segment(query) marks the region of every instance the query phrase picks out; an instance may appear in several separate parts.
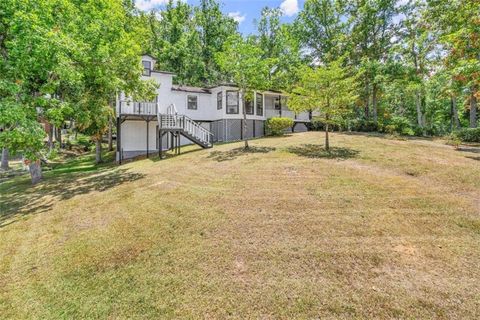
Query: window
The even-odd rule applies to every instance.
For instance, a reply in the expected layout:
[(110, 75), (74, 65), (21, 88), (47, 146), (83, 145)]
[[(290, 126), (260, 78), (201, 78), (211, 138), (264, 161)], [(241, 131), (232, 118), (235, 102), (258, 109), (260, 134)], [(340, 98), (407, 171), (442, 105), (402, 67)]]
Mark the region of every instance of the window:
[(274, 109), (277, 110), (281, 110), (281, 103), (280, 96), (276, 97), (274, 99)]
[(198, 98), (197, 96), (189, 95), (187, 97), (187, 109), (196, 110), (197, 110), (198, 102)]
[(254, 113), (254, 104), (252, 100), (251, 99), (249, 100), (245, 99), (245, 110), (246, 114), (251, 115), (255, 114)]
[(222, 108), (222, 96), (223, 98), (222, 92), (218, 92), (217, 95), (217, 110), (223, 109)]
[(226, 113), (229, 114), (238, 114), (239, 112), (239, 96), (238, 91), (227, 91), (226, 94), (226, 99), (227, 107)]
[(263, 95), (259, 93), (257, 93), (256, 96), (256, 114), (259, 116), (263, 116)]
[(143, 73), (141, 73), (145, 76), (150, 76), (151, 74), (151, 61), (142, 61), (143, 69)]

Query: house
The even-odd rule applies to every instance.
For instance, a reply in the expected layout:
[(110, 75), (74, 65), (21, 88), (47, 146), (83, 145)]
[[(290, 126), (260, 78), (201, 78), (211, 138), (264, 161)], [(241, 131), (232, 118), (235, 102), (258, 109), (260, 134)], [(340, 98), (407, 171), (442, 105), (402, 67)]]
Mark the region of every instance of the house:
[[(116, 103), (117, 125), (117, 162), (140, 155), (149, 155), (163, 150), (174, 149), (179, 150), (179, 146), (194, 143), (206, 148), (211, 147), (214, 142), (223, 142), (240, 140), (244, 138), (242, 134), (243, 114), (243, 101), (239, 94), (238, 88), (230, 84), (220, 84), (216, 86), (207, 88), (173, 85), (174, 74), (170, 72), (159, 71), (155, 69), (156, 61), (154, 57), (147, 55), (142, 55), (142, 62), (144, 69), (142, 79), (153, 79), (158, 82), (159, 86), (156, 97), (153, 101), (134, 101), (123, 93), (118, 96)], [(245, 135), (249, 138), (260, 137), (264, 135), (264, 124), (267, 119), (273, 117), (288, 117), (294, 120), (293, 132), (306, 131), (311, 117), (307, 112), (296, 114), (288, 109), (287, 102), (287, 97), (276, 91), (254, 91), (252, 101), (245, 104), (247, 116), (247, 131)]]

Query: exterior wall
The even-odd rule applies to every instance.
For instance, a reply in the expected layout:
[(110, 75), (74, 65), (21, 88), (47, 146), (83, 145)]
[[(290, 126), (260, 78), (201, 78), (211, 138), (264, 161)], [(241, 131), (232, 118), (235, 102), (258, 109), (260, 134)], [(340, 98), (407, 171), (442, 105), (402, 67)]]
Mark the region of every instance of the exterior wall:
[[(127, 120), (122, 124), (121, 131), (121, 146), (124, 151), (130, 151), (147, 150), (147, 122), (142, 120)], [(149, 133), (148, 136), (148, 150), (156, 150), (158, 141), (157, 134), (157, 129), (158, 123), (154, 120), (149, 122), (148, 129)]]
[[(242, 128), (243, 120), (239, 119), (223, 119), (211, 123), (211, 130), (214, 134), (214, 142), (222, 142), (237, 141), (242, 139)], [(259, 120), (247, 119), (247, 131), (245, 137), (249, 139), (264, 136), (264, 120)]]

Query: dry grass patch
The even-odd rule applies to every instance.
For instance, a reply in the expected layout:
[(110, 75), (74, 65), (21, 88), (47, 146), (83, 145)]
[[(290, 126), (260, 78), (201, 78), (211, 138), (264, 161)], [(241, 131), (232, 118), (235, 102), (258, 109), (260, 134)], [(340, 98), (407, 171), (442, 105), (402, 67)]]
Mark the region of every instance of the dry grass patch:
[[(70, 176), (52, 176), (41, 186), (30, 189), (18, 184), (0, 188), (6, 199), (4, 223), (0, 230), (0, 313), (7, 318), (293, 318), (478, 318), (480, 307), (480, 218), (480, 165), (473, 158), (478, 150), (457, 151), (436, 141), (418, 140), (392, 140), (379, 136), (333, 134), (333, 145), (342, 152), (335, 156), (325, 156), (319, 146), (324, 134), (312, 132), (282, 138), (260, 139), (251, 142), (253, 152), (240, 151), (241, 144), (228, 144), (159, 161), (145, 160), (101, 171), (78, 176), (78, 192)], [(72, 194), (52, 192), (64, 182)], [(22, 194), (22, 202), (12, 200), (14, 194)], [(44, 207), (38, 206), (43, 200), (49, 204)]]

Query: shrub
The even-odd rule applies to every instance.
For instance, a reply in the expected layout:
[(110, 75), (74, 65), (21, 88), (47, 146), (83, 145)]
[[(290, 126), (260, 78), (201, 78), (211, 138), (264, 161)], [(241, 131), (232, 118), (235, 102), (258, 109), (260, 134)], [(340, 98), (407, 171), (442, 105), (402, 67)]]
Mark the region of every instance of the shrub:
[[(310, 131), (324, 131), (325, 129), (325, 122), (321, 120), (315, 119), (314, 119), (309, 123), (307, 125)], [(340, 127), (338, 124), (334, 123), (330, 123), (329, 127), (329, 131), (340, 131)]]
[(352, 131), (363, 132), (371, 132), (378, 131), (379, 129), (379, 125), (373, 121), (372, 120), (360, 119), (355, 119), (350, 122), (350, 127)]
[(267, 119), (266, 124), (266, 130), (268, 135), (279, 136), (279, 135), (283, 135), (285, 130), (292, 127), (294, 123), (292, 119), (288, 118), (280, 117), (273, 117), (275, 118), (271, 118)]
[(415, 134), (414, 130), (411, 125), (409, 120), (407, 118), (398, 116), (393, 116), (385, 127), (385, 131), (388, 133), (393, 134), (397, 134), (411, 136)]
[(454, 134), (452, 134), (448, 136), (446, 142), (447, 145), (450, 145), (456, 148), (457, 150), (461, 143), (461, 140)]
[(480, 128), (463, 128), (465, 129), (461, 129), (454, 132), (454, 136), (459, 139), (463, 142), (479, 142), (480, 144)]

